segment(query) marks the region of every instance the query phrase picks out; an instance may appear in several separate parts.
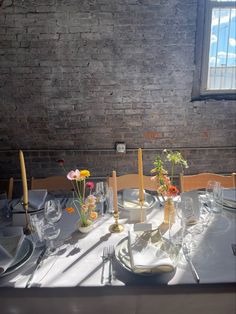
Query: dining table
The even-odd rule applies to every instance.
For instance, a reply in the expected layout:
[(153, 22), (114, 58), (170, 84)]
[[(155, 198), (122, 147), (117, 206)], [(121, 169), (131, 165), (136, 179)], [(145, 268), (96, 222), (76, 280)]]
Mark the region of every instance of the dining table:
[[(26, 236), (33, 245), (30, 257), (23, 265), (11, 272), (3, 274), (0, 278), (0, 297), (4, 295), (9, 297), (16, 290), (17, 299), (24, 293), (17, 288), (26, 288), (30, 277), (32, 277), (29, 291), (40, 291), (40, 295), (50, 296), (53, 288), (60, 294), (62, 290), (68, 297), (69, 290), (74, 297), (74, 291), (78, 291), (81, 298), (85, 297), (85, 291), (90, 291), (90, 297), (100, 296), (102, 291), (109, 295), (113, 290), (113, 297), (123, 296), (126, 303), (125, 294), (130, 295), (124, 288), (135, 290), (136, 310), (124, 311), (124, 313), (142, 313), (137, 310), (138, 296), (142, 293), (153, 297), (153, 287), (159, 295), (175, 295), (179, 293), (183, 296), (194, 291), (203, 295), (208, 296), (208, 301), (212, 299), (212, 294), (217, 286), (216, 296), (219, 292), (226, 292), (223, 297), (230, 297), (228, 304), (229, 312), (235, 310), (234, 295), (236, 280), (236, 258), (235, 254), (236, 234), (236, 212), (227, 210), (214, 214), (209, 223), (197, 237), (197, 245), (191, 254), (191, 260), (200, 278), (200, 283), (196, 282), (188, 262), (183, 253), (180, 252), (176, 266), (172, 271), (149, 274), (137, 274), (119, 260), (118, 251), (120, 244), (127, 240), (129, 231), (133, 231), (138, 224), (131, 222), (128, 210), (124, 208), (119, 209), (119, 222), (124, 228), (123, 232), (114, 233), (110, 232), (110, 227), (115, 221), (112, 213), (108, 212), (98, 217), (89, 233), (79, 233), (77, 224), (79, 217), (76, 213), (67, 213), (66, 208), (72, 199), (61, 198), (63, 206), (62, 217), (57, 223), (60, 230), (60, 234), (56, 241), (57, 248), (55, 252), (47, 256), (43, 256), (39, 267), (36, 268), (37, 262), (42, 251), (43, 247), (34, 233)], [(146, 222), (152, 230), (162, 230), (161, 236), (168, 240), (168, 226), (163, 224), (164, 212), (164, 207), (158, 198), (152, 195), (153, 201), (146, 211)], [(104, 249), (113, 248), (112, 256), (109, 260), (104, 262)], [(28, 299), (32, 292), (26, 292)], [(215, 305), (219, 311), (218, 305), (219, 298)], [(201, 290), (192, 290), (199, 286)], [(114, 313), (118, 313), (118, 309), (114, 309)], [(8, 302), (6, 307), (9, 311), (9, 303)], [(140, 210), (138, 205), (136, 211)], [(84, 313), (87, 313), (84, 306)]]

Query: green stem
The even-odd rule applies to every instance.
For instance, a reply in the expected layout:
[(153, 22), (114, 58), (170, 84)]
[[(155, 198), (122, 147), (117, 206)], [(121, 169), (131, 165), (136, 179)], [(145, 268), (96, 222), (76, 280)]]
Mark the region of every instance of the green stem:
[(174, 168), (174, 164), (172, 161), (171, 172), (171, 183), (173, 186), (173, 182)]

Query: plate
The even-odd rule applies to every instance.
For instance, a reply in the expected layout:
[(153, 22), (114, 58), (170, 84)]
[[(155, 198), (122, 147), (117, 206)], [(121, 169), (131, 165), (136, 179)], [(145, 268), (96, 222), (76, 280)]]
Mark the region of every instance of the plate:
[(23, 242), (20, 250), (10, 266), (8, 268), (2, 275), (1, 273), (1, 277), (4, 276), (8, 275), (15, 271), (24, 265), (31, 257), (34, 251), (34, 247), (35, 247), (33, 243), (30, 239), (26, 238), (25, 238)]
[(128, 237), (125, 237), (118, 243), (115, 249), (115, 255), (116, 259), (120, 265), (128, 271), (138, 275), (147, 276), (151, 276), (169, 272), (172, 272), (175, 268), (177, 263), (178, 251), (176, 247), (169, 241), (163, 238), (157, 242), (153, 244), (158, 248), (168, 254), (170, 258), (173, 262), (173, 267), (169, 265), (161, 265), (152, 272), (134, 272), (131, 267), (130, 261), (130, 257), (128, 247)]
[[(118, 207), (122, 209), (129, 210), (136, 209), (140, 207), (139, 202), (139, 190), (137, 189), (128, 189), (118, 192)], [(149, 193), (145, 192), (145, 200), (143, 208), (145, 209), (149, 209), (153, 207), (157, 202), (157, 200), (155, 196)]]
[(233, 204), (236, 204), (236, 189), (223, 189), (223, 201), (225, 201), (229, 202)]

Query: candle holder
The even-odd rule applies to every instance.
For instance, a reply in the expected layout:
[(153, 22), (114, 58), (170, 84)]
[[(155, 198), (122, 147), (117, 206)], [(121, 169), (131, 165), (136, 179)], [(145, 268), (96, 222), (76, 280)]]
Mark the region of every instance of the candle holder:
[(25, 213), (25, 226), (23, 230), (25, 235), (28, 235), (32, 233), (32, 227), (29, 220), (28, 207), (28, 203), (24, 203), (24, 202), (22, 203)]
[(115, 223), (113, 224), (109, 227), (109, 231), (112, 233), (118, 233), (123, 231), (124, 230), (124, 226), (123, 225), (118, 223), (119, 215), (119, 213), (118, 212), (114, 212), (113, 217), (114, 215)]

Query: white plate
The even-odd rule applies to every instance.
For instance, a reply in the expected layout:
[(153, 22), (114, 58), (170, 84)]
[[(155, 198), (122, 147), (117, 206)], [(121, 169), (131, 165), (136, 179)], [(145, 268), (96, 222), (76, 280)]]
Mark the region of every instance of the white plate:
[(2, 275), (1, 273), (1, 277), (4, 276), (8, 275), (15, 271), (24, 265), (31, 257), (34, 251), (35, 246), (31, 240), (27, 238), (25, 238), (22, 244), (21, 248), (12, 263), (8, 268)]
[[(139, 200), (139, 190), (137, 189), (127, 189), (119, 192), (118, 193), (118, 204), (119, 208), (123, 209), (128, 210), (136, 209), (140, 207)], [(149, 209), (153, 207), (157, 202), (157, 200), (155, 196), (149, 193), (145, 192), (145, 200), (143, 208), (145, 209)]]
[(233, 204), (236, 204), (236, 189), (223, 189), (223, 201), (225, 201), (229, 202)]
[(153, 245), (157, 245), (156, 246), (164, 251), (169, 254), (169, 256), (173, 262), (174, 268), (169, 265), (160, 265), (160, 267), (159, 268), (155, 268), (155, 272), (134, 272), (131, 267), (130, 261), (130, 257), (128, 247), (128, 237), (125, 237), (118, 243), (115, 249), (115, 256), (120, 265), (128, 271), (134, 273), (138, 275), (147, 276), (151, 276), (163, 273), (165, 273), (173, 271), (177, 263), (177, 259), (178, 255), (177, 248), (167, 240), (163, 238)]

